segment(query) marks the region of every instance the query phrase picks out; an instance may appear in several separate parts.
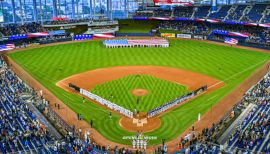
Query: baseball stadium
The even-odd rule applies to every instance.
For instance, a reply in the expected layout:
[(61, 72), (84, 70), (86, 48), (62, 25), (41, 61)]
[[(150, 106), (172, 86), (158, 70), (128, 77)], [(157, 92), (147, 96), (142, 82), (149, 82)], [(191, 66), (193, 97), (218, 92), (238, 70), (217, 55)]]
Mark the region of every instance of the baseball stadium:
[(270, 0), (117, 0), (2, 0), (0, 7), (0, 148), (1, 154), (108, 154), (243, 154), (266, 154), (270, 152)]

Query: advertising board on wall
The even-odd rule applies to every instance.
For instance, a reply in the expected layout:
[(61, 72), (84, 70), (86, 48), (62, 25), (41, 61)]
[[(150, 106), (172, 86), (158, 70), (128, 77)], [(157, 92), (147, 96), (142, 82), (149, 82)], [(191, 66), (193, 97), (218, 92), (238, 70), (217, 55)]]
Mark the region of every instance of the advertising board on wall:
[(177, 34), (176, 37), (178, 38), (182, 38), (191, 39), (192, 38), (191, 34)]
[(194, 35), (194, 39), (197, 39), (202, 40), (203, 39), (203, 35)]
[(173, 33), (161, 33), (161, 37), (171, 38), (175, 38), (175, 34)]

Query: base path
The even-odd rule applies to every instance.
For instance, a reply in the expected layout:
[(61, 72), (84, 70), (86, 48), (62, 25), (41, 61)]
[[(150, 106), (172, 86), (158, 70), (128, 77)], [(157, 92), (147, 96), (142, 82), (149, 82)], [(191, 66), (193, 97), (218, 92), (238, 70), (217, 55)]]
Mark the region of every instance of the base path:
[(68, 86), (69, 83), (72, 83), (79, 87), (90, 91), (93, 88), (97, 85), (110, 81), (114, 80), (130, 75), (140, 75), (144, 74), (153, 76), (162, 79), (177, 83), (186, 86), (191, 91), (201, 87), (207, 85), (212, 88), (208, 90), (213, 90), (223, 86), (223, 82), (219, 80), (209, 76), (203, 74), (197, 73), (187, 70), (180, 69), (168, 67), (154, 66), (118, 66), (120, 67), (103, 68), (89, 71), (74, 75), (60, 81), (56, 83), (56, 85), (66, 90), (66, 91), (70, 91), (70, 88)]
[[(74, 75), (58, 82), (56, 85), (60, 87), (69, 92), (76, 92), (68, 86), (70, 83), (74, 84), (79, 87), (90, 91), (93, 88), (97, 85), (124, 77), (130, 75), (140, 75), (145, 74), (149, 75), (166, 80), (179, 84), (184, 85), (191, 91), (195, 90), (203, 86), (207, 85), (211, 88), (206, 92), (210, 92), (219, 88), (225, 84), (222, 81), (206, 75), (186, 70), (168, 67), (154, 66), (119, 66), (117, 67), (105, 68), (93, 70)], [(147, 119), (146, 117), (147, 113), (143, 113), (144, 115), (130, 119), (123, 116), (119, 122), (120, 126), (127, 131), (136, 132), (138, 131), (149, 132), (159, 128), (161, 124), (160, 119), (161, 113), (158, 117)], [(136, 89), (131, 92), (135, 95), (140, 96), (147, 94), (148, 91), (144, 89)], [(93, 100), (89, 100), (104, 108), (109, 109), (106, 107), (101, 105)], [(183, 104), (185, 104), (181, 103), (173, 108), (166, 111), (167, 112)], [(109, 111), (116, 112), (111, 110)]]

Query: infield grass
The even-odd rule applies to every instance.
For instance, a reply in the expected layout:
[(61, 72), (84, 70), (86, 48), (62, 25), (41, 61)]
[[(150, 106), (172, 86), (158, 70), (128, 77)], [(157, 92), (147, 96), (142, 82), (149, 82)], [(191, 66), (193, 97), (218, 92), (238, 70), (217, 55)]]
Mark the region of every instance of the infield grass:
[[(175, 99), (188, 93), (187, 87), (165, 80), (161, 79), (148, 75), (128, 75), (128, 76), (108, 82), (95, 86), (91, 91), (91, 92), (123, 107), (132, 111), (136, 110), (142, 112), (147, 112), (162, 105)], [(147, 95), (143, 96), (136, 96), (131, 93), (135, 89), (144, 89), (148, 91)]]
[(94, 127), (107, 138), (118, 143), (131, 144), (131, 141), (123, 140), (123, 136), (135, 134), (122, 129), (119, 125), (120, 116), (114, 113), (112, 120), (110, 120), (108, 111), (91, 102), (81, 103), (81, 97), (75, 94), (71, 94), (63, 90), (55, 85), (58, 81), (75, 74), (99, 68), (104, 68), (118, 66), (129, 66), (144, 65), (165, 66), (189, 70), (211, 76), (223, 81), (225, 86), (213, 92), (201, 96), (168, 113), (161, 117), (161, 127), (154, 131), (144, 134), (146, 135), (157, 136), (158, 140), (149, 141), (149, 145), (160, 144), (163, 137), (167, 141), (174, 139), (195, 121), (196, 121), (199, 113), (203, 114), (230, 92), (253, 72), (270, 58), (269, 54), (261, 53), (248, 50), (234, 48), (227, 46), (223, 46), (202, 42), (190, 40), (170, 40), (171, 47), (167, 48), (113, 48), (109, 49), (104, 47), (100, 41), (81, 42), (70, 44), (60, 45), (35, 49), (31, 49), (27, 51), (14, 53), (8, 55), (32, 75), (36, 79), (40, 82), (76, 112), (81, 113), (86, 121), (94, 120)]

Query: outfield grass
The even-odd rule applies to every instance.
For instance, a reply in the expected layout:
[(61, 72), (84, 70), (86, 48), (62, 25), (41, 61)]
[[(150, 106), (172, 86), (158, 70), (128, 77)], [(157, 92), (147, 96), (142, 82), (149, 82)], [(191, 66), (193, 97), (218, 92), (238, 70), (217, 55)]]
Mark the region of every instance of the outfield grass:
[(162, 116), (161, 120), (162, 124), (160, 128), (152, 132), (146, 133), (145, 135), (157, 136), (158, 140), (151, 141), (150, 144), (160, 144), (163, 137), (167, 141), (174, 139), (180, 134), (196, 120), (199, 113), (203, 114), (219, 101), (266, 61), (270, 59), (269, 54), (261, 53), (242, 49), (238, 49), (230, 47), (189, 40), (170, 40), (171, 46), (167, 48), (105, 48), (100, 41), (81, 42), (72, 44), (60, 45), (36, 49), (32, 49), (28, 51), (13, 53), (8, 55), (13, 59), (31, 74), (36, 79), (51, 91), (72, 109), (77, 112), (82, 114), (84, 119), (88, 121), (93, 118), (95, 128), (107, 138), (118, 143), (131, 144), (131, 142), (122, 139), (123, 136), (135, 134), (122, 129), (119, 125), (120, 116), (114, 113), (111, 121), (108, 115), (108, 111), (92, 103), (81, 103), (81, 97), (77, 95), (68, 93), (55, 85), (55, 83), (65, 78), (78, 73), (99, 68), (104, 68), (116, 66), (141, 65), (149, 65), (164, 66), (190, 70), (196, 72), (202, 73), (216, 78), (225, 82), (225, 86), (211, 93), (203, 95)]
[[(95, 86), (91, 91), (93, 93), (119, 105), (123, 107), (132, 111), (136, 110), (142, 112), (147, 112), (164, 104), (186, 94), (189, 92), (187, 87), (168, 81), (161, 79), (148, 75), (130, 75), (125, 77)], [(144, 96), (139, 97), (132, 94), (133, 89), (144, 89), (148, 90), (148, 94)], [(137, 103), (137, 98), (139, 100)]]

